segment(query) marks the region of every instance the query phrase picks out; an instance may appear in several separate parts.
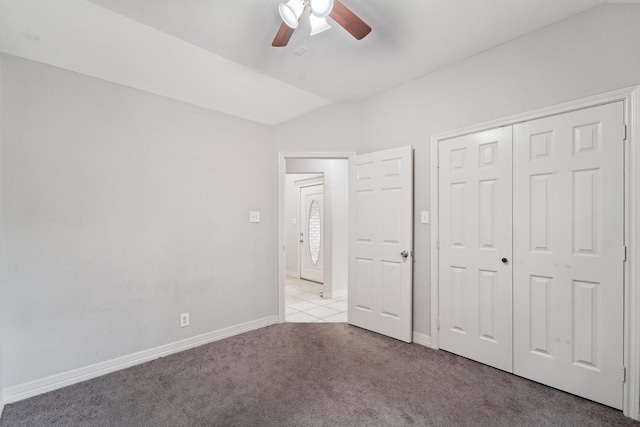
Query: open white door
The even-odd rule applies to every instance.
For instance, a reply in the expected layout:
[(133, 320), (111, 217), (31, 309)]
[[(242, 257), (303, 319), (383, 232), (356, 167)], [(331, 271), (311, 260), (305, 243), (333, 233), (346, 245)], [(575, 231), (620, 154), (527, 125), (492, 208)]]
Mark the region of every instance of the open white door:
[(412, 342), (413, 203), (413, 154), (411, 146), (399, 148), (350, 157), (349, 172), (350, 176), (349, 225), (349, 300), (348, 323), (407, 342)]

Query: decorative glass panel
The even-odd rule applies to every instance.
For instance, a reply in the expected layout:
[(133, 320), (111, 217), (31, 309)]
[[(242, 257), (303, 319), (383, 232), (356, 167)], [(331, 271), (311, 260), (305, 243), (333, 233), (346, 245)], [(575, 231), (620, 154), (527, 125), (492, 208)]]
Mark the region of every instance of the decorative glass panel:
[(310, 206), (308, 230), (309, 248), (311, 259), (315, 266), (318, 262), (320, 253), (321, 239), (321, 222), (319, 205), (314, 199)]

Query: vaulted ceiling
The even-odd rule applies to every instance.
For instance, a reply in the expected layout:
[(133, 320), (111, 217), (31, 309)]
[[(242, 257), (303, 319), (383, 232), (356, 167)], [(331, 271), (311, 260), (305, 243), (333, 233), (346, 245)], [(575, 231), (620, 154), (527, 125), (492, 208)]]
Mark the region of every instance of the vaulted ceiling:
[[(334, 102), (358, 101), (426, 74), (446, 65), (499, 45), (519, 36), (607, 2), (603, 0), (421, 0), (341, 0), (374, 29), (360, 42), (332, 21), (330, 30), (311, 37), (308, 21), (303, 18), (287, 47), (273, 48), (271, 43), (281, 22), (276, 0), (0, 0), (0, 51), (49, 64), (269, 125), (277, 124)], [(308, 50), (302, 55), (294, 54), (302, 45)]]

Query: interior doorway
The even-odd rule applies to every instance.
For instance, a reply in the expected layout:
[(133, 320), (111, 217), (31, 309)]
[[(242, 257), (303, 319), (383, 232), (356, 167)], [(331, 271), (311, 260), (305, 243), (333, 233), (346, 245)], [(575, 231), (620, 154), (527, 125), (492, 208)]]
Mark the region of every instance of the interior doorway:
[(286, 174), (285, 195), (285, 224), (286, 232), (285, 255), (286, 270), (285, 287), (286, 322), (308, 323), (347, 322), (347, 295), (326, 297), (324, 276), (326, 236), (325, 226), (324, 185), (324, 173)]
[[(343, 300), (348, 303), (343, 321), (378, 333), (408, 342), (412, 340), (412, 275), (413, 257), (412, 234), (413, 202), (413, 147), (408, 146), (362, 154), (280, 154), (279, 173), (279, 249), (279, 312), (280, 322), (289, 321), (287, 300), (292, 298), (286, 285), (292, 279), (285, 276), (286, 235), (284, 231), (288, 222), (285, 212), (286, 196), (285, 187), (287, 174), (300, 173), (324, 173), (325, 246), (322, 251), (325, 261), (322, 300), (300, 302), (296, 309), (309, 303), (322, 303), (331, 300)], [(326, 308), (335, 308), (326, 303), (320, 307), (313, 307), (314, 313), (306, 314), (322, 316)], [(307, 317), (307, 321), (316, 321)]]
[[(348, 159), (351, 153), (295, 154), (281, 154), (279, 174), (279, 246), (281, 250), (279, 258), (279, 312), (280, 322), (290, 321), (309, 322), (347, 322), (348, 242)], [(320, 239), (309, 234), (310, 229), (317, 229), (319, 224)]]

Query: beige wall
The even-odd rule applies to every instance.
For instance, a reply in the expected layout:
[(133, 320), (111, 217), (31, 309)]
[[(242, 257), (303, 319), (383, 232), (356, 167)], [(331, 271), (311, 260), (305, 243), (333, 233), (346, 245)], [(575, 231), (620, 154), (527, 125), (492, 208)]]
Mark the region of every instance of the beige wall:
[[(358, 105), (327, 107), (276, 129), (279, 146), (294, 147), (301, 132), (315, 122), (321, 123), (324, 128), (338, 128), (359, 118), (360, 132), (350, 127), (345, 135), (344, 147), (352, 148), (352, 140), (360, 140), (357, 151), (363, 153), (394, 147), (412, 145), (415, 149), (415, 226), (414, 331), (430, 335), (430, 226), (419, 223), (420, 210), (430, 210), (430, 137), (437, 133), (540, 108), (640, 83), (640, 5), (617, 4), (600, 7), (532, 33), (371, 98)], [(337, 143), (337, 151), (345, 150)]]
[[(6, 55), (2, 57), (4, 97), (2, 154), (4, 158), (2, 204), (4, 208), (3, 271), (4, 292), (2, 304), (4, 327), (3, 360), (5, 368), (4, 388), (253, 320), (277, 315), (277, 160), (272, 128), (48, 66)], [(191, 327), (179, 328), (179, 313), (190, 312)], [(261, 210), (261, 224), (248, 222), (249, 210)]]
[(361, 136), (360, 116), (361, 112), (359, 104), (355, 103), (339, 104), (321, 108), (311, 113), (289, 122), (276, 126), (274, 135), (277, 152), (294, 152), (298, 151), (311, 152), (355, 152), (359, 149)]

